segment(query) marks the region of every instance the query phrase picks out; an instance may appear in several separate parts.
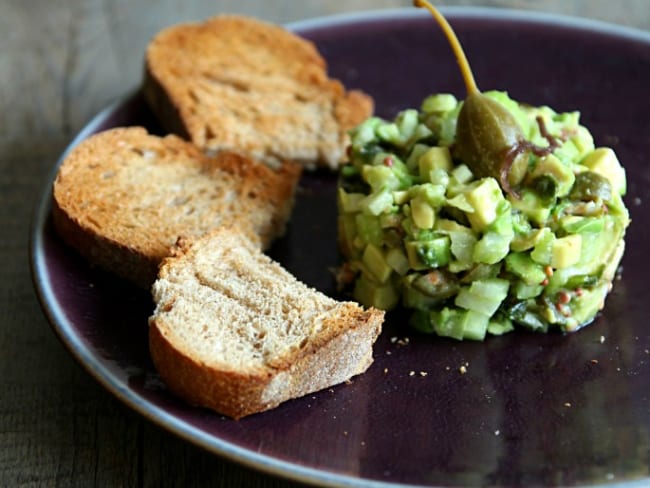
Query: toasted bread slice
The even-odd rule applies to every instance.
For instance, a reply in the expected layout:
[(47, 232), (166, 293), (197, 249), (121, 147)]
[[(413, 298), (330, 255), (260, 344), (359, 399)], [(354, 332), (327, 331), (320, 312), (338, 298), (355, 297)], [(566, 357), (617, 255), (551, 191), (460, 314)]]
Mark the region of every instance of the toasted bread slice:
[(150, 135), (141, 127), (112, 129), (92, 136), (74, 148), (61, 165), (53, 185), (53, 214), (55, 226), (62, 238), (94, 264), (147, 288), (154, 282), (160, 262), (169, 253), (179, 236), (198, 236), (218, 227), (237, 223), (253, 235), (258, 236), (261, 247), (267, 247), (273, 239), (283, 233), (292, 207), (294, 192), (301, 170), (297, 164), (286, 163), (276, 170), (236, 154), (224, 153), (209, 158), (190, 143), (172, 135), (164, 137)]
[(342, 382), (365, 371), (372, 362), (372, 346), (381, 330), (384, 312), (374, 309), (365, 310), (357, 303), (336, 301), (302, 283), (263, 253), (237, 229), (220, 229), (192, 242), (180, 242), (175, 254), (165, 260), (152, 290), (156, 308), (149, 320), (150, 351), (157, 370), (170, 389), (191, 404), (206, 407), (233, 418), (238, 418), (275, 407), (283, 402)]
[(180, 24), (163, 30), (153, 38), (146, 51), (146, 66), (143, 90), (150, 105), (165, 129), (189, 139), (208, 153), (224, 150), (241, 151), (273, 164), (286, 159), (299, 161), (308, 166), (325, 165), (335, 169), (344, 158), (348, 140), (347, 131), (372, 114), (373, 100), (361, 91), (346, 91), (340, 82), (328, 77), (326, 63), (312, 43), (278, 26), (242, 16), (222, 15), (197, 23)]

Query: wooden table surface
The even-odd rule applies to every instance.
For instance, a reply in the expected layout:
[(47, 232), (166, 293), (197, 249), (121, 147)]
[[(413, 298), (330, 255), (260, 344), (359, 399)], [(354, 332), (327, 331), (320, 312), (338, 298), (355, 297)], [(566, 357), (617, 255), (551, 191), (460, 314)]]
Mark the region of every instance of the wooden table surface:
[[(199, 19), (221, 12), (240, 12), (278, 23), (346, 11), (410, 6), (410, 0), (213, 0), (209, 1), (191, 0), (3, 0), (0, 4), (0, 224), (2, 236), (0, 243), (0, 412), (0, 486), (148, 486), (287, 487), (300, 485), (232, 464), (179, 439), (144, 420), (107, 393), (76, 364), (55, 337), (39, 307), (30, 276), (28, 257), (29, 226), (35, 204), (46, 178), (61, 151), (90, 118), (110, 102), (132, 90), (140, 82), (142, 53), (149, 39), (162, 27), (184, 20)], [(648, 30), (650, 26), (650, 0), (482, 0), (437, 1), (441, 5), (485, 5), (547, 11), (598, 19)]]

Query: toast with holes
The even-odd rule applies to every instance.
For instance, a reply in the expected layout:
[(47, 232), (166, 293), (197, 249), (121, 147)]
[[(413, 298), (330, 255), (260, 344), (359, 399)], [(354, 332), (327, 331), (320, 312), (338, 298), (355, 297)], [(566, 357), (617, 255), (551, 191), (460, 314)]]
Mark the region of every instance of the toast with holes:
[(199, 23), (180, 24), (163, 30), (154, 37), (147, 48), (143, 91), (150, 106), (164, 128), (191, 141), (208, 153), (215, 153), (222, 150), (237, 150), (274, 164), (286, 159), (300, 162), (308, 167), (323, 166), (334, 168), (345, 158), (345, 150), (349, 142), (347, 131), (372, 114), (373, 104), (372, 98), (358, 90), (347, 91), (341, 82), (328, 76), (326, 63), (313, 43), (290, 32), (281, 27), (243, 16), (221, 15)]
[(149, 320), (150, 351), (156, 368), (169, 389), (191, 404), (212, 409), (229, 417), (238, 418), (273, 408), (285, 401), (338, 384), (366, 370), (372, 362), (372, 347), (381, 329), (384, 312), (373, 308), (366, 310), (354, 302), (339, 302), (303, 284), (278, 264), (262, 253), (252, 241), (237, 229), (222, 228), (195, 240), (181, 240), (171, 257), (165, 259), (152, 291), (156, 307)]
[(53, 184), (53, 218), (56, 229), (64, 240), (92, 263), (148, 289), (156, 278), (159, 265), (180, 236), (195, 237), (222, 226), (238, 225), (264, 248), (283, 233), (292, 208), (294, 193), (302, 168), (294, 163), (284, 163), (275, 169), (235, 153), (222, 152), (212, 157), (207, 156), (190, 143), (174, 135), (160, 137), (149, 134), (142, 126), (113, 129), (93, 135), (74, 148), (61, 164)]

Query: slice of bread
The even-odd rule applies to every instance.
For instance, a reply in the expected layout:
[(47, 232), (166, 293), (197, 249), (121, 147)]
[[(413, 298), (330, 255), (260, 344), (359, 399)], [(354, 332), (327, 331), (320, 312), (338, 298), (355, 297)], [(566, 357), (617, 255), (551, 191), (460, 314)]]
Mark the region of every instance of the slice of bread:
[(53, 185), (53, 217), (55, 226), (63, 239), (94, 264), (147, 288), (154, 282), (160, 262), (169, 253), (179, 236), (199, 236), (217, 227), (237, 224), (259, 238), (261, 247), (267, 247), (272, 240), (283, 233), (293, 204), (294, 190), (302, 169), (294, 163), (284, 163), (277, 170), (239, 155), (225, 152), (209, 158), (190, 143), (175, 136), (160, 137), (148, 134), (144, 127), (114, 128), (92, 136), (72, 150), (61, 165)]
[(336, 301), (302, 283), (278, 264), (265, 255), (237, 229), (220, 229), (192, 242), (180, 242), (174, 255), (165, 260), (152, 290), (156, 308), (149, 320), (150, 351), (157, 370), (171, 391), (192, 404), (213, 409), (229, 417), (238, 418), (275, 407), (282, 402), (337, 384), (365, 371), (372, 362), (372, 346), (381, 330), (384, 312), (374, 309), (365, 310), (357, 303)]
[(243, 16), (223, 15), (198, 23), (181, 24), (164, 29), (154, 37), (147, 48), (143, 90), (152, 109), (165, 129), (189, 139), (210, 154), (224, 149), (241, 151), (271, 163), (287, 159), (301, 162), (308, 166), (325, 165), (335, 169), (344, 158), (348, 140), (347, 131), (371, 115), (374, 101), (361, 91), (346, 91), (340, 82), (328, 77), (326, 63), (312, 43), (278, 26)]

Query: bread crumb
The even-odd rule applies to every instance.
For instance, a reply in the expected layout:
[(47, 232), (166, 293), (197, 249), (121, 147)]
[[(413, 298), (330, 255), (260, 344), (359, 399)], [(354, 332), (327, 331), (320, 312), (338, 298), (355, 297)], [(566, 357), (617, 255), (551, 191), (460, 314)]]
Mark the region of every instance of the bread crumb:
[(605, 341), (605, 336), (601, 335), (600, 338), (600, 342), (602, 345)]
[(495, 430), (494, 433), (495, 436), (499, 436), (500, 434), (500, 430)]
[(410, 371), (409, 374), (409, 376), (413, 376), (415, 375), (415, 371)]
[(569, 402), (565, 402), (564, 405), (565, 407), (569, 408), (573, 405)]
[(428, 373), (424, 371), (420, 371), (419, 375), (423, 377), (427, 376)]
[(394, 336), (390, 338), (390, 342), (394, 344), (395, 343), (397, 342), (398, 338), (395, 336)]
[(459, 371), (461, 374), (465, 374), (467, 373), (467, 369), (466, 365), (461, 365), (459, 369)]
[(346, 436), (348, 435), (348, 431), (343, 431), (343, 435)]
[(384, 368), (384, 371), (383, 369), (384, 374), (387, 374), (388, 372), (388, 368)]
[(596, 359), (592, 359), (591, 362), (593, 364), (598, 364), (598, 360)]

